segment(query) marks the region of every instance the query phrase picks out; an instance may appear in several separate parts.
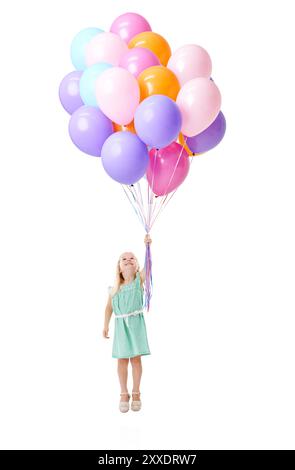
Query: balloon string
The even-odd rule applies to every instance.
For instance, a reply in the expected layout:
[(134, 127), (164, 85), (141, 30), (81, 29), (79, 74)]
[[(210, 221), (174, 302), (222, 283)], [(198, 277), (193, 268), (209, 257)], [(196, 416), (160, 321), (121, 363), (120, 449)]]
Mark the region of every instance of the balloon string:
[[(136, 189), (134, 185), (130, 185), (129, 189), (132, 193), (134, 199), (134, 203), (137, 205), (138, 209), (141, 214), (144, 221), (144, 225), (146, 228), (147, 223), (147, 219), (144, 206), (143, 205), (137, 191), (137, 188), (141, 186), (139, 184), (137, 181), (137, 187)], [(141, 196), (141, 191), (140, 194)]]
[[(146, 244), (145, 265), (145, 292), (144, 290), (145, 298), (145, 308), (148, 313), (149, 311), (153, 288), (152, 269), (152, 260), (150, 244), (148, 243)], [(148, 219), (147, 228), (147, 234), (151, 228), (150, 224), (152, 215), (152, 211), (154, 198), (154, 191), (153, 193), (154, 185), (154, 177), (156, 160), (158, 152), (157, 148), (153, 164), (152, 177), (152, 182), (151, 189), (148, 180), (146, 180), (148, 186), (147, 199), (147, 221)]]
[(155, 167), (159, 149), (156, 149), (156, 152), (154, 157), (152, 175), (152, 184), (149, 198), (148, 199), (148, 228), (150, 231), (150, 226), (151, 218), (153, 213), (152, 208), (153, 210), (154, 194), (154, 183)]
[(131, 189), (134, 191), (134, 202), (138, 207), (139, 212), (142, 214), (142, 217), (144, 221), (144, 228), (147, 234), (148, 230), (148, 216), (147, 211), (144, 205), (142, 205), (141, 201), (136, 189), (135, 188), (133, 184)]
[[(156, 208), (159, 204), (158, 203), (160, 200), (158, 195), (155, 195), (155, 198), (153, 198), (153, 202), (151, 215), (151, 219), (153, 218)], [(154, 180), (155, 170), (155, 166), (158, 156), (159, 149), (157, 149), (156, 152), (156, 154), (154, 158), (153, 173), (152, 187), (154, 190)]]
[[(153, 288), (152, 265), (152, 259), (150, 243), (146, 245), (145, 266), (146, 279), (145, 284), (145, 308), (148, 313), (150, 309), (151, 300), (153, 293)], [(153, 192), (154, 182), (155, 169), (156, 159), (154, 159), (153, 169), (152, 174), (152, 190), (150, 187), (148, 193), (148, 198), (147, 202), (148, 206), (147, 208), (148, 216), (147, 233), (151, 230), (151, 218), (153, 213), (154, 207), (154, 201), (157, 201)], [(145, 181), (149, 188), (148, 180)]]
[[(153, 205), (151, 218), (153, 221), (154, 215), (159, 207), (160, 205), (161, 197), (159, 196), (155, 196), (154, 200), (154, 204)], [(150, 225), (150, 230), (152, 227), (152, 222)]]
[[(185, 137), (184, 142), (184, 143), (181, 149), (175, 166), (171, 177), (170, 178), (169, 182), (166, 188), (164, 193), (166, 196), (167, 198), (168, 193), (168, 189), (173, 178), (177, 167), (180, 159), (182, 155), (184, 148), (186, 144), (187, 137)], [(164, 201), (165, 203), (165, 200)]]
[[(178, 190), (179, 186), (178, 186), (167, 200), (165, 204), (165, 200), (163, 206), (161, 207), (162, 211), (168, 204), (174, 195), (177, 190)], [(191, 157), (189, 157), (190, 162), (189, 166), (190, 164), (189, 168), (191, 167), (193, 160), (197, 157), (193, 156)], [(151, 226), (152, 227), (155, 220), (154, 220)], [(158, 212), (157, 217), (159, 214)]]
[[(145, 203), (144, 199), (142, 195), (141, 182), (143, 182), (143, 178), (136, 183), (138, 191), (138, 192), (140, 195), (140, 203), (142, 210), (143, 213), (145, 217), (145, 228), (147, 234), (149, 230), (148, 228), (147, 217), (147, 213), (148, 211), (145, 205)], [(147, 184), (147, 181), (146, 182)]]
[(140, 195), (141, 206), (143, 209), (143, 213), (144, 211), (144, 206), (142, 194), (140, 182), (138, 180), (136, 184), (138, 192)]
[(132, 201), (128, 195), (126, 190), (123, 184), (121, 184), (121, 185), (128, 200), (132, 206), (135, 212), (139, 219), (140, 223), (142, 223), (144, 226), (145, 228), (145, 224), (140, 213), (138, 211), (134, 205)]
[(149, 232), (148, 214), (149, 209), (149, 205), (150, 191), (150, 186), (148, 182), (147, 189), (147, 232)]
[(136, 211), (139, 215), (142, 223), (145, 225), (145, 219), (143, 215), (140, 210), (139, 206), (137, 202), (137, 200), (132, 190), (133, 189), (133, 185), (128, 185), (127, 188), (130, 193), (132, 197), (133, 201), (132, 201)]
[(147, 223), (148, 231), (150, 230), (151, 213), (153, 212), (151, 210), (154, 198), (154, 195), (152, 191), (150, 191), (150, 196), (148, 202), (148, 225)]
[[(161, 211), (162, 209), (163, 211), (168, 204), (174, 195), (175, 193), (179, 188), (179, 185), (166, 201), (164, 201), (164, 203), (161, 208), (156, 217), (158, 216)], [(191, 157), (189, 158), (190, 160), (190, 166), (191, 166), (193, 161), (195, 157)], [(154, 223), (156, 218), (155, 218), (151, 225), (152, 228), (153, 224)]]
[[(169, 193), (167, 192), (174, 175), (180, 159), (182, 155), (185, 145), (186, 145), (187, 137), (185, 137), (183, 145), (179, 153), (179, 155), (172, 174), (169, 181), (164, 193), (165, 197), (162, 197), (161, 200), (160, 208), (157, 213), (153, 221), (152, 220), (151, 228), (154, 223), (156, 219), (162, 210), (164, 205), (166, 207), (167, 204), (165, 204), (167, 197)], [(174, 192), (173, 194), (175, 193), (179, 186), (178, 186)], [(167, 203), (168, 203), (172, 196), (171, 196), (168, 201)]]

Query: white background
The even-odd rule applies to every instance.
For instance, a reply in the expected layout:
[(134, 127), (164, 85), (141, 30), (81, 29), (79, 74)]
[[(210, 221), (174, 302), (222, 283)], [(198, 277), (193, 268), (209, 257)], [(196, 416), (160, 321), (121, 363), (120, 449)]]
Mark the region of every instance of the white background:
[[(162, 1), (81, 1), (41, 2), (28, 0), (1, 3), (1, 158), (0, 181), (1, 203), (1, 309), (0, 346), (1, 368), (0, 437), (1, 449), (294, 449), (295, 390), (294, 375), (294, 231), (294, 43), (292, 1)], [(72, 37), (83, 28), (93, 25), (108, 30), (115, 17), (127, 11), (135, 11), (147, 17), (155, 31), (167, 38), (173, 50), (187, 43), (196, 43), (208, 50), (213, 62), (213, 77), (223, 96), (222, 108), (227, 120), (227, 134), (218, 147), (194, 161), (190, 173), (154, 226), (152, 232), (154, 292), (151, 311), (146, 320), (151, 355), (143, 358), (142, 397), (143, 407), (140, 413), (121, 414), (118, 409), (120, 392), (115, 361), (111, 356), (114, 324), (112, 318), (109, 340), (101, 338), (108, 285), (114, 281), (116, 260), (122, 251), (131, 250), (144, 262), (144, 232), (119, 185), (108, 177), (98, 159), (81, 153), (71, 142), (67, 129), (69, 117), (58, 101), (58, 87), (63, 76), (72, 70), (69, 51)], [(130, 369), (129, 390), (132, 385)]]

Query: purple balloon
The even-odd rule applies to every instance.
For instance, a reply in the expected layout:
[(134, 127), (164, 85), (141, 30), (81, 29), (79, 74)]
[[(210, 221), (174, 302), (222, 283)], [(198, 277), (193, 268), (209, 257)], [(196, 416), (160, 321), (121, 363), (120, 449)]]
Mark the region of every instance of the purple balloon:
[(148, 49), (144, 48), (137, 47), (130, 49), (127, 53), (123, 55), (120, 61), (119, 66), (126, 69), (133, 75), (136, 77), (144, 70), (149, 67), (154, 66), (160, 65), (160, 61), (154, 53)]
[(134, 134), (128, 131), (124, 131), (120, 132), (116, 132), (109, 137), (104, 143), (101, 154), (103, 167), (110, 177), (121, 184), (133, 184), (142, 178), (146, 171), (149, 161), (148, 151), (146, 145)]
[(220, 111), (217, 117), (209, 127), (197, 135), (192, 137), (188, 137), (186, 142), (190, 150), (194, 153), (202, 153), (207, 151), (213, 148), (218, 145), (223, 138), (226, 130), (226, 123), (225, 118), (222, 112)]
[(66, 111), (71, 114), (84, 104), (80, 96), (79, 87), (80, 79), (83, 71), (73, 71), (65, 76), (61, 82), (59, 88), (59, 96), (61, 103)]
[(167, 146), (173, 142), (178, 136), (181, 129), (182, 123), (181, 113), (176, 103), (168, 97), (164, 95), (152, 95), (141, 102), (136, 111), (134, 121), (136, 131), (140, 139), (146, 144), (151, 147), (162, 148)]
[(74, 144), (83, 152), (93, 156), (100, 156), (102, 147), (107, 138), (113, 133), (113, 123), (104, 115), (100, 109), (91, 106), (83, 105), (72, 114), (69, 124), (69, 134)]

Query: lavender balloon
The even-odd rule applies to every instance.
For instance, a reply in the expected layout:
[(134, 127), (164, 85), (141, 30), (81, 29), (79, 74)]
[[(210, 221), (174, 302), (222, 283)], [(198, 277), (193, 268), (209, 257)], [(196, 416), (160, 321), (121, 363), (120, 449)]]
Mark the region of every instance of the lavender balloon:
[(199, 134), (195, 136), (187, 138), (187, 145), (193, 153), (202, 153), (207, 151), (213, 148), (218, 145), (223, 138), (226, 130), (226, 123), (225, 118), (222, 112), (220, 111), (217, 117), (209, 127)]
[(101, 154), (103, 167), (110, 177), (121, 184), (133, 184), (142, 178), (146, 171), (149, 161), (148, 151), (146, 145), (134, 134), (128, 131), (124, 131), (120, 132), (116, 132), (109, 137), (104, 143)]
[(141, 102), (136, 111), (134, 121), (136, 132), (141, 140), (151, 147), (162, 148), (167, 146), (173, 142), (178, 136), (181, 129), (182, 121), (180, 110), (175, 102), (165, 95), (152, 95)]
[(84, 104), (80, 96), (79, 85), (82, 71), (73, 71), (65, 76), (61, 82), (59, 88), (59, 96), (61, 103), (66, 111), (71, 114)]
[(100, 156), (102, 147), (107, 138), (113, 133), (113, 123), (104, 115), (100, 109), (85, 105), (75, 111), (72, 115), (69, 124), (69, 134), (74, 144), (83, 152), (93, 156)]

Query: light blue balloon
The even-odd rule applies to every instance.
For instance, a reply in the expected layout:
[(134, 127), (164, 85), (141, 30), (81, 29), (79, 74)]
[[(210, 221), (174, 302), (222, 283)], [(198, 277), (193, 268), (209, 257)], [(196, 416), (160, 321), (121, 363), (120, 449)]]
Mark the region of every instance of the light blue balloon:
[(93, 65), (87, 68), (83, 73), (80, 80), (80, 95), (85, 105), (93, 106), (98, 107), (96, 100), (95, 90), (95, 86), (96, 80), (101, 73), (108, 69), (114, 67), (107, 63), (102, 62)]
[(92, 28), (87, 28), (80, 31), (74, 38), (71, 44), (71, 59), (74, 66), (77, 70), (82, 70), (86, 69), (85, 56), (85, 48), (92, 38), (98, 34), (104, 32), (102, 29), (96, 28), (90, 27)]

